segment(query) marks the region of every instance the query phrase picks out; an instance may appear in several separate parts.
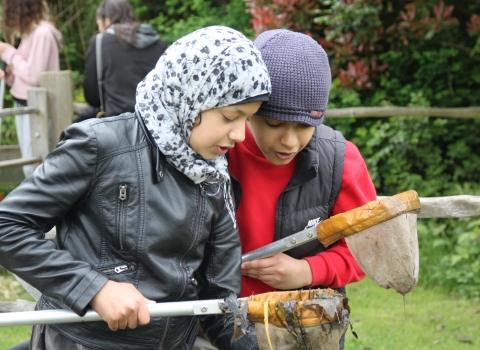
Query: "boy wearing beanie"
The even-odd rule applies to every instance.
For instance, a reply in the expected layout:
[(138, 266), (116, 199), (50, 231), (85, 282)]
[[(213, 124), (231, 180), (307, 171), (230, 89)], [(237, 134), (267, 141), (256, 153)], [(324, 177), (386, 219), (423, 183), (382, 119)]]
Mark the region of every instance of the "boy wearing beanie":
[[(261, 53), (271, 78), (272, 92), (268, 103), (264, 103), (247, 124), (245, 141), (229, 151), (229, 166), (232, 176), (237, 208), (237, 221), (242, 244), (243, 254), (310, 227), (331, 216), (356, 208), (376, 199), (376, 192), (365, 163), (357, 147), (345, 139), (341, 133), (322, 124), (327, 105), (331, 81), (331, 71), (326, 53), (318, 43), (306, 35), (285, 30), (271, 30), (260, 35), (254, 43)], [(273, 291), (317, 287), (331, 287), (345, 294), (345, 284), (359, 281), (365, 276), (343, 240), (326, 249), (319, 241), (311, 242), (286, 252), (242, 264), (242, 297)]]

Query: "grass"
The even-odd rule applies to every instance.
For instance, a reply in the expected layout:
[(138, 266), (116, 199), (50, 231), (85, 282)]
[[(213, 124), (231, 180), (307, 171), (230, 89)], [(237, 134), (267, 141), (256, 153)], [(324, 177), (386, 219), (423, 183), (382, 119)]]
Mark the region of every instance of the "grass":
[[(0, 272), (0, 300), (5, 301), (12, 301), (18, 299), (23, 299), (33, 301), (33, 299), (16, 280), (9, 272), (4, 270)], [(27, 339), (31, 336), (31, 326), (25, 326), (23, 327), (16, 327), (0, 328), (0, 350), (5, 350), (11, 346)]]
[(406, 315), (404, 309), (404, 302), (402, 296), (394, 291), (380, 288), (366, 277), (363, 281), (349, 285), (347, 289), (351, 311), (350, 317), (353, 325), (353, 329), (357, 334), (359, 339), (355, 339), (350, 331), (347, 332), (345, 349), (352, 350), (426, 350), (430, 349), (441, 350), (472, 350), (480, 348), (480, 302), (471, 300), (456, 298), (435, 290), (417, 287), (405, 297)]
[(25, 340), (30, 338), (31, 334), (31, 326), (26, 326), (24, 327), (20, 327), (0, 328), (0, 339), (3, 339), (0, 343), (0, 350), (5, 350), (12, 346)]
[[(352, 284), (347, 287), (353, 327), (359, 339), (354, 338), (351, 331), (347, 331), (345, 350), (453, 350), (472, 350), (480, 348), (480, 302), (472, 300), (456, 298), (438, 291), (417, 286), (405, 299), (406, 305), (406, 317), (404, 310), (403, 297), (392, 290), (386, 290), (377, 286), (366, 277), (362, 282)], [(3, 272), (0, 276), (0, 297), (4, 299), (12, 300), (29, 297), (9, 273)], [(0, 328), (0, 350), (5, 350), (10, 346), (26, 339), (30, 336), (31, 327), (13, 327), (9, 328)]]

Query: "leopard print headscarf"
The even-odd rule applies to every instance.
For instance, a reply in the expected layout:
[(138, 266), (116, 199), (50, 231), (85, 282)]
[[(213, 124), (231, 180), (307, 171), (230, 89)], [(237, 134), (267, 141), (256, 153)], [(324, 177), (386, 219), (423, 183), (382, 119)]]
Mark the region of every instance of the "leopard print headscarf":
[(169, 163), (196, 183), (217, 183), (224, 186), (226, 201), (234, 221), (233, 204), (229, 188), (230, 182), (226, 158), (222, 155), (210, 161), (204, 159), (189, 147), (188, 143), (195, 120), (201, 112), (210, 109), (232, 105), (249, 98), (270, 93), (271, 89), (268, 73), (260, 53), (249, 39), (239, 32), (227, 27), (213, 26), (198, 30), (174, 42), (159, 59), (156, 66), (137, 87), (135, 109), (145, 122), (146, 126)]

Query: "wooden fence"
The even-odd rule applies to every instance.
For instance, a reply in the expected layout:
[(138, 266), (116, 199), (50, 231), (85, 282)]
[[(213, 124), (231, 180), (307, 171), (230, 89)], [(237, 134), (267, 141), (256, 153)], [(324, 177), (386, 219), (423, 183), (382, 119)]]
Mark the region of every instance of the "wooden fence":
[(28, 164), (40, 164), (48, 153), (48, 139), (49, 135), (48, 131), (47, 112), (47, 93), (45, 88), (32, 88), (28, 90), (28, 103), (29, 107), (22, 107), (0, 110), (0, 117), (29, 114), (30, 116), (30, 125), (32, 145), (32, 157), (28, 158), (22, 158), (0, 161), (0, 169), (22, 166)]
[(31, 88), (28, 90), (27, 107), (9, 108), (0, 110), (0, 118), (19, 115), (30, 114), (30, 127), (32, 143), (32, 157), (28, 158), (21, 158), (18, 146), (0, 146), (0, 183), (4, 184), (21, 182), (24, 178), (21, 166), (29, 164), (39, 165), (50, 151), (54, 149), (58, 141), (60, 135), (64, 128), (72, 123), (74, 114), (73, 107), (73, 85), (70, 71), (62, 71), (58, 72), (45, 72), (40, 75), (40, 87), (36, 88)]
[[(31, 114), (31, 128), (33, 157), (28, 159), (20, 158), (0, 161), (0, 183), (3, 181), (1, 172), (8, 168), (17, 168), (26, 164), (39, 164), (54, 147), (62, 130), (72, 122), (74, 113), (79, 114), (89, 108), (88, 104), (73, 103), (73, 92), (72, 83), (69, 70), (61, 72), (50, 72), (43, 75), (41, 79), (41, 87), (29, 90), (28, 99), (28, 108), (0, 109), (0, 117), (23, 114)], [(326, 118), (341, 118), (352, 117), (356, 118), (375, 117), (393, 117), (402, 115), (415, 116), (429, 116), (447, 118), (480, 118), (480, 107), (460, 108), (420, 108), (398, 107), (357, 107), (351, 108), (328, 109), (326, 113)], [(480, 216), (480, 196), (460, 195), (445, 197), (420, 197), (422, 208), (418, 218), (459, 218)], [(33, 310), (35, 303), (22, 300), (11, 302), (0, 302), (0, 312), (7, 312)], [(5, 157), (8, 151), (8, 157), (14, 157), (14, 147), (4, 146), (0, 148), (0, 157)], [(47, 233), (47, 237), (53, 239), (55, 235), (55, 229)], [(23, 179), (17, 179), (18, 183)], [(28, 285), (24, 286), (28, 289)]]
[(435, 117), (459, 119), (471, 119), (480, 118), (480, 107), (450, 108), (443, 108), (405, 107), (353, 107), (347, 108), (328, 109), (325, 114), (325, 118), (343, 118), (392, 117), (400, 116)]

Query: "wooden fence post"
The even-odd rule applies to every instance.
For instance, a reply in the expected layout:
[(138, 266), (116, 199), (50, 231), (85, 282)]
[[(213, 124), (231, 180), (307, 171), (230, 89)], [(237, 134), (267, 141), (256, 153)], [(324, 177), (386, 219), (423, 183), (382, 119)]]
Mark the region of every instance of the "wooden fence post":
[(40, 86), (47, 89), (48, 107), (48, 114), (50, 134), (49, 143), (49, 151), (53, 150), (56, 146), (63, 130), (72, 123), (74, 114), (73, 109), (73, 84), (71, 75), (71, 71), (67, 70), (62, 71), (50, 71), (41, 73), (39, 78)]
[(38, 108), (39, 112), (30, 114), (30, 130), (32, 145), (32, 157), (38, 157), (43, 161), (49, 152), (49, 136), (47, 112), (48, 111), (47, 104), (47, 92), (45, 88), (36, 88), (29, 88), (27, 102), (29, 107), (33, 107)]

